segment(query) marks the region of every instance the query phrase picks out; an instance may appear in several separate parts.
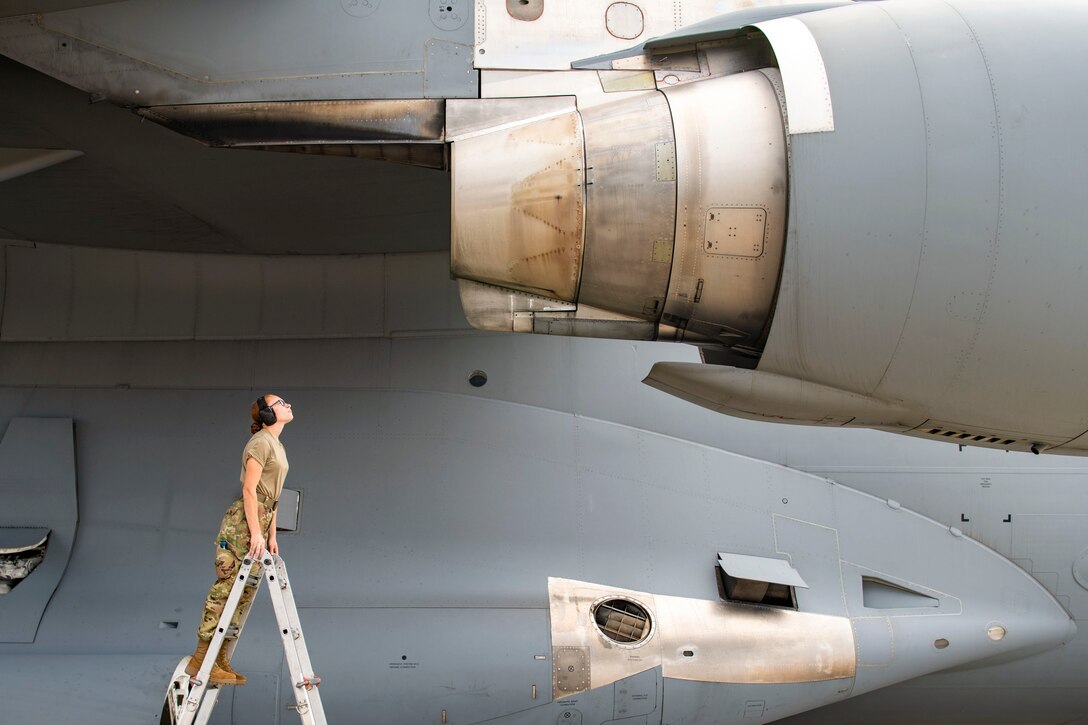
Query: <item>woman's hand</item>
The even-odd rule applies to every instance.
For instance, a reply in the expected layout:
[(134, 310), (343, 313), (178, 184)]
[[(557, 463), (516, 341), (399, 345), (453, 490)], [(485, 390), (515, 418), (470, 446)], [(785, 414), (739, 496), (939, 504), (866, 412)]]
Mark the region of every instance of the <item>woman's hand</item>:
[(278, 545), (274, 534), (268, 538), (267, 543), (267, 548), (269, 553), (273, 555), (278, 555)]
[(266, 542), (264, 536), (260, 531), (250, 533), (250, 545), (247, 556), (252, 559), (260, 559), (264, 552), (266, 547)]

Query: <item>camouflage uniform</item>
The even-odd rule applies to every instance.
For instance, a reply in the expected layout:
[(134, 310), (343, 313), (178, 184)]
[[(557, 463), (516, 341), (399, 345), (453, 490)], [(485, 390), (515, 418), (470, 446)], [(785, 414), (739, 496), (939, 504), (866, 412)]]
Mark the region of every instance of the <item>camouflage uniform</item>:
[[(211, 641), (240, 567), (249, 550), (250, 536), (243, 505), (243, 499), (239, 498), (231, 504), (224, 516), (215, 543), (217, 547), (215, 561), (217, 580), (210, 589), (204, 607), (202, 620), (198, 630), (198, 638), (204, 641)], [(232, 625), (236, 625), (252, 603), (253, 589), (246, 587), (232, 620)], [(260, 527), (267, 540), (273, 512), (258, 500), (257, 510)], [(261, 564), (255, 562), (251, 573), (260, 576)]]

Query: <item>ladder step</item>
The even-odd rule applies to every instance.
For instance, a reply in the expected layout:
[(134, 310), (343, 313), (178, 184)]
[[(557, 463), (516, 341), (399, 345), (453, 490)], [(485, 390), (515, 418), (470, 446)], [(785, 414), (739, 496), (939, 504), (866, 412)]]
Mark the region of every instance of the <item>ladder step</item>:
[(300, 688), (308, 690), (318, 687), (321, 683), (321, 678), (317, 675), (308, 678), (304, 677), (301, 682), (295, 684), (296, 688)]

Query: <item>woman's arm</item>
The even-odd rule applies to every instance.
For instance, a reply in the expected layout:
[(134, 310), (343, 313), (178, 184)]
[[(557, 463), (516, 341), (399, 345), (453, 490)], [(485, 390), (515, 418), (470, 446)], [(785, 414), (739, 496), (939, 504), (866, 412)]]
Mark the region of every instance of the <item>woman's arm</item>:
[(248, 458), (246, 462), (245, 474), (243, 482), (243, 501), (244, 511), (250, 535), (250, 545), (248, 553), (249, 558), (259, 558), (264, 552), (266, 543), (263, 533), (260, 528), (256, 491), (263, 469), (262, 465), (254, 458)]
[(268, 550), (270, 554), (278, 554), (278, 545), (276, 539), (277, 510), (273, 510), (269, 530), (269, 536), (267, 542)]

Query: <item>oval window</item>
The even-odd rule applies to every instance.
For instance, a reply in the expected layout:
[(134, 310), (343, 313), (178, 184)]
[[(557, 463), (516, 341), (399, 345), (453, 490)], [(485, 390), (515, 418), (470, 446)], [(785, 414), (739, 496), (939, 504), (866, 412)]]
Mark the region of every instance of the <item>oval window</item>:
[(627, 645), (638, 644), (647, 640), (651, 632), (651, 620), (648, 611), (640, 605), (630, 600), (615, 598), (599, 602), (593, 609), (594, 620), (599, 630), (605, 637), (614, 642)]

